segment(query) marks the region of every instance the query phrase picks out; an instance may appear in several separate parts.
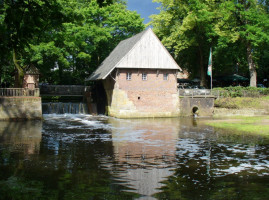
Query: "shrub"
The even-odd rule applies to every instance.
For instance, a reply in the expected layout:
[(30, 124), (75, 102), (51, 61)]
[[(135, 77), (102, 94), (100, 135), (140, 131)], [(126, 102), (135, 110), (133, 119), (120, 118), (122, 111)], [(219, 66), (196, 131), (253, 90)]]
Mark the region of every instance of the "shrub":
[(217, 94), (222, 97), (258, 97), (262, 95), (269, 95), (269, 88), (264, 88), (248, 87), (244, 87), (238, 86), (236, 87), (230, 87), (218, 88), (214, 88), (213, 91), (216, 95)]

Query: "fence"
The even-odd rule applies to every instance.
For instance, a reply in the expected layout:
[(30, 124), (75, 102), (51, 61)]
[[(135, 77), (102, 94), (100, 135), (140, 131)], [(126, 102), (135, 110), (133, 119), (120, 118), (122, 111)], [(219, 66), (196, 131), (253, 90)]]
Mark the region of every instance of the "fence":
[(89, 86), (77, 85), (42, 85), (41, 87), (40, 85), (40, 90), (41, 96), (82, 96), (86, 93), (84, 92), (90, 91), (91, 88)]
[(22, 96), (31, 96), (38, 97), (40, 96), (40, 92), (38, 88), (36, 89), (20, 88), (0, 88), (0, 96), (10, 97), (19, 96), (17, 97)]
[(211, 90), (207, 89), (179, 89), (178, 92), (179, 96), (184, 97), (204, 97), (204, 98), (208, 97), (212, 97), (212, 95)]

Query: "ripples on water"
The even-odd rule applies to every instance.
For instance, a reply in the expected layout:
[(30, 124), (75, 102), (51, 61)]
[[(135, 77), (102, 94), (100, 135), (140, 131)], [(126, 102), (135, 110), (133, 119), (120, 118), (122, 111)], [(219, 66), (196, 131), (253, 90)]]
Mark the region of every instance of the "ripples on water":
[(194, 121), (190, 119), (145, 119), (127, 120), (110, 118), (105, 116), (75, 115), (70, 114), (58, 115), (50, 114), (44, 116), (44, 122), (0, 122), (0, 199), (269, 199), (269, 144), (268, 139), (257, 136), (234, 134), (217, 131), (201, 123), (201, 119)]

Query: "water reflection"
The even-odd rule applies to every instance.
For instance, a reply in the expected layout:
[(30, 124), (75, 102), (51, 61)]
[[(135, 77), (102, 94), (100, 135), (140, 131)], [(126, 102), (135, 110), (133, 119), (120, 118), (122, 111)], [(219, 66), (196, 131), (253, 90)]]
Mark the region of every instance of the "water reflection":
[(68, 114), (64, 115), (44, 115), (44, 122), (0, 122), (0, 199), (154, 199), (269, 199), (269, 142), (265, 138), (237, 133), (229, 133), (214, 129), (203, 124), (201, 119), (164, 119), (120, 120), (103, 116), (75, 115)]
[(128, 183), (129, 187), (147, 199), (151, 199), (150, 196), (159, 191), (158, 189), (163, 185), (160, 183), (173, 174), (174, 165), (172, 166), (175, 160), (176, 146), (180, 124), (178, 119), (152, 119), (122, 120), (110, 118), (108, 122), (112, 125), (112, 139), (116, 161), (120, 164), (119, 168), (120, 172), (119, 174), (121, 179)]
[(36, 121), (16, 122), (12, 122), (0, 121), (0, 144), (6, 146), (11, 149), (11, 151), (23, 152), (23, 153), (27, 155), (32, 154), (38, 154), (39, 152), (41, 139), (42, 137), (42, 122), (40, 121)]
[(237, 133), (228, 133), (222, 130), (215, 130), (200, 123), (203, 120), (198, 120), (196, 126), (182, 126), (179, 133), (179, 137), (176, 146), (176, 152), (177, 166), (174, 174), (167, 179), (164, 183), (166, 185), (161, 188), (161, 192), (156, 193), (154, 196), (158, 199), (256, 199), (265, 199), (269, 196), (267, 188), (268, 188), (269, 163), (268, 140), (260, 137)]

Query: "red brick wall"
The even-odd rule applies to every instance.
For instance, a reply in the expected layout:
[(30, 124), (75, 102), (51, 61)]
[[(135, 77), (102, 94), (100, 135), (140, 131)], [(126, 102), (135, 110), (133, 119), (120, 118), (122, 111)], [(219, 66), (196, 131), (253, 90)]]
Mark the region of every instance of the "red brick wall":
[(30, 86), (27, 84), (33, 84), (34, 86), (34, 88), (30, 88), (30, 89), (34, 89), (40, 87), (38, 86), (39, 82), (39, 75), (30, 75), (26, 74), (25, 76), (24, 74), (23, 84), (23, 88), (27, 88)]
[[(175, 112), (178, 108), (175, 102), (176, 102), (175, 95), (177, 95), (177, 82), (175, 74), (177, 72), (174, 70), (162, 70), (150, 69), (119, 69), (118, 72), (117, 78), (116, 78), (119, 89), (126, 91), (129, 100), (133, 102), (138, 112)], [(126, 75), (127, 71), (132, 73), (131, 80), (126, 80)], [(142, 80), (142, 73), (147, 73), (147, 80), (145, 81)], [(163, 76), (168, 72), (168, 80), (164, 80)]]

